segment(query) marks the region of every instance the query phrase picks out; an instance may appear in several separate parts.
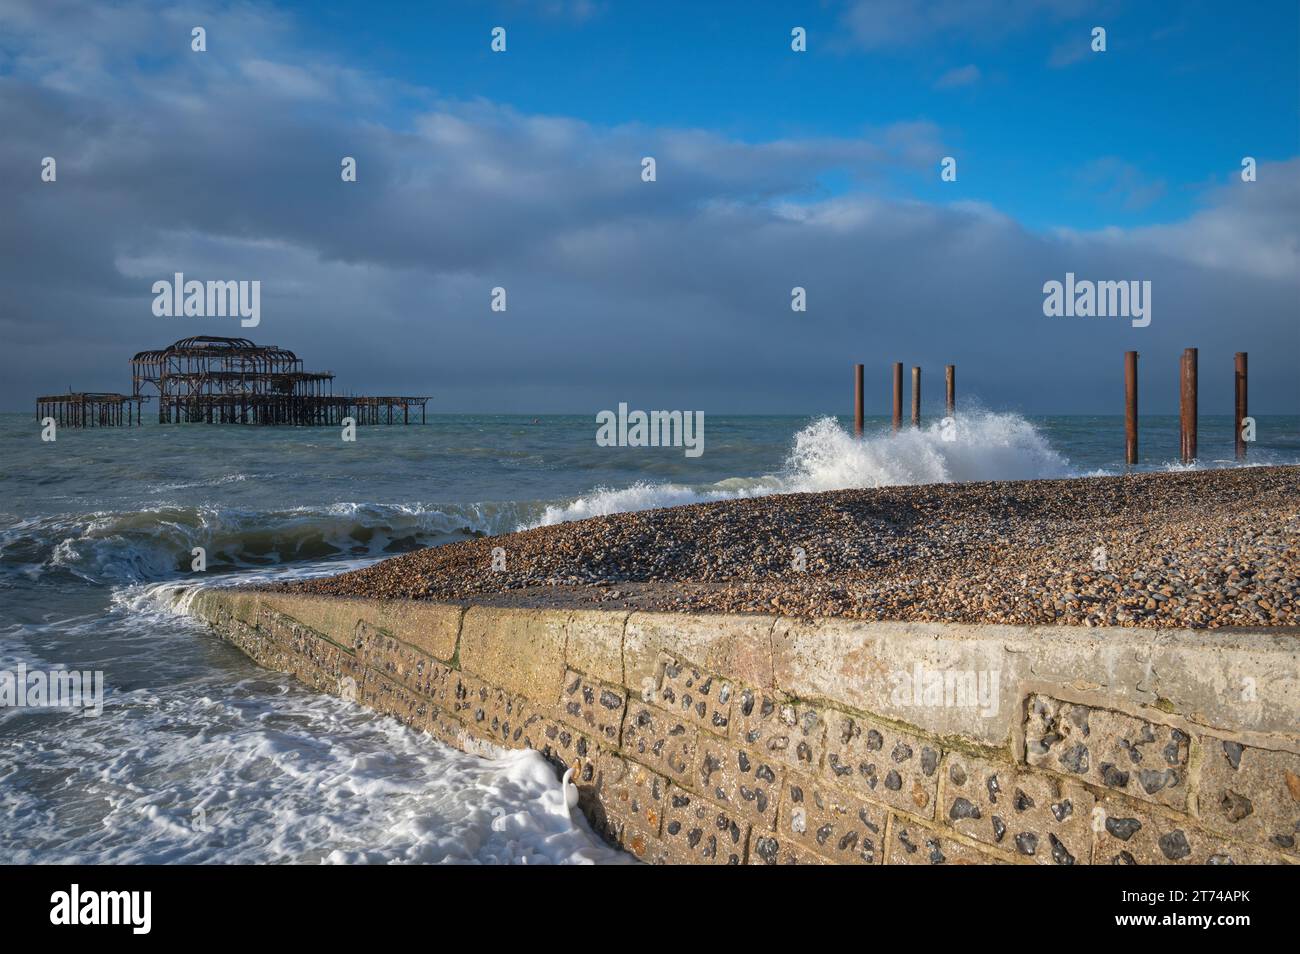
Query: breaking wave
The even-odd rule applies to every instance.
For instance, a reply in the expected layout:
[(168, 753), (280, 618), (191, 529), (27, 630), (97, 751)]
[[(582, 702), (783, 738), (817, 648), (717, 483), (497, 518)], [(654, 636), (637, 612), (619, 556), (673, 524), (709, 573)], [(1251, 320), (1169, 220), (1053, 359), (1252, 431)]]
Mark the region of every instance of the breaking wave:
[(136, 512), (102, 512), (48, 516), (20, 521), (0, 531), (0, 569), (33, 577), (59, 571), (93, 583), (115, 584), (172, 578), (189, 571), (194, 547), (204, 547), (209, 572), (362, 557), (382, 557), (475, 535), (512, 530), (525, 515), (514, 504), (477, 504), (434, 507), (345, 503), (328, 506), (262, 511), (209, 506), (152, 508)]
[(966, 412), (946, 424), (939, 420), (921, 428), (879, 432), (857, 439), (830, 416), (815, 421), (796, 433), (791, 450), (780, 473), (754, 478), (733, 478), (705, 486), (642, 482), (621, 490), (601, 488), (568, 502), (546, 507), (535, 526), (621, 512), (781, 493), (813, 492), (898, 485), (975, 481), (1039, 479), (1077, 475), (1067, 459), (1054, 450), (1032, 423), (1011, 413)]
[[(61, 713), (28, 716), (30, 727), (8, 726), (9, 758), (0, 763), (0, 784), (8, 792), (0, 807), (0, 830), (6, 832), (6, 861), (13, 863), (423, 863), (630, 863), (634, 859), (602, 844), (578, 812), (568, 807), (563, 783), (538, 751), (489, 750), (484, 758), (459, 752), (338, 698), (314, 694), (241, 663), (245, 678), (191, 677), (181, 684), (120, 690), (109, 694), (102, 718), (85, 719)], [(75, 817), (53, 816), (44, 793), (46, 777), (58, 777), (77, 807)]]
[(1027, 420), (1012, 414), (964, 413), (945, 437), (941, 421), (920, 429), (878, 433), (856, 440), (831, 417), (814, 421), (796, 434), (787, 459), (778, 474), (730, 478), (706, 485), (641, 481), (620, 489), (599, 488), (570, 500), (398, 505), (350, 503), (267, 511), (210, 506), (149, 508), (138, 512), (115, 511), (47, 516), (16, 522), (0, 531), (0, 571), (31, 576), (61, 572), (96, 584), (121, 584), (172, 579), (189, 573), (193, 547), (204, 547), (209, 572), (243, 571), (320, 562), (379, 558), (460, 539), (600, 515), (770, 494), (955, 481), (1038, 478), (1069, 475), (1072, 468)]

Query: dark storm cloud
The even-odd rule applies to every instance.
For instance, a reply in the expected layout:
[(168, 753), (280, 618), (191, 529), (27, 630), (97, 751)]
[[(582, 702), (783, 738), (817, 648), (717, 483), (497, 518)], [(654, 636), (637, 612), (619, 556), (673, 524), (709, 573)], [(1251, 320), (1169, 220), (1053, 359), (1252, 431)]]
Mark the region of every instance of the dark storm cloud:
[[(1279, 357), (1297, 345), (1299, 162), (1264, 164), (1257, 183), (1226, 182), (1185, 223), (1128, 231), (1031, 233), (994, 209), (974, 203), (939, 205), (889, 198), (900, 175), (934, 175), (944, 132), (922, 121), (863, 131), (856, 137), (746, 143), (703, 130), (596, 126), (565, 117), (528, 115), (492, 102), (451, 100), (291, 52), (289, 23), (253, 7), (188, 18), (125, 6), (111, 19), (86, 9), (81, 32), (65, 29), (68, 8), (8, 6), (0, 17), (0, 160), (3, 404), (26, 411), (35, 393), (65, 388), (126, 389), (129, 354), (194, 333), (240, 334), (292, 348), (351, 388), (434, 393), (438, 409), (594, 412), (619, 402), (721, 412), (845, 410), (849, 363), (864, 360), (880, 383), (869, 392), (882, 409), (887, 363), (960, 364), (963, 392), (1030, 410), (1117, 410), (1122, 350), (1144, 353), (1144, 411), (1170, 409), (1178, 350), (1199, 345), (1207, 396), (1228, 374), (1233, 350), (1253, 350), (1252, 410), (1295, 412), (1295, 390)], [(155, 318), (150, 286), (177, 271), (198, 279), (261, 279), (263, 325), (243, 333), (235, 321)], [(1153, 322), (1143, 330), (1119, 320), (1044, 318), (1042, 284), (1068, 271), (1085, 278), (1153, 281)], [(190, 23), (208, 25), (209, 53), (188, 53)], [(40, 159), (58, 158), (58, 183), (39, 182)], [(357, 157), (358, 183), (340, 182), (341, 157)], [(490, 289), (507, 288), (509, 312), (489, 311)], [(790, 289), (807, 288), (809, 312), (790, 312)], [(641, 182), (641, 157), (657, 158), (658, 182)]]

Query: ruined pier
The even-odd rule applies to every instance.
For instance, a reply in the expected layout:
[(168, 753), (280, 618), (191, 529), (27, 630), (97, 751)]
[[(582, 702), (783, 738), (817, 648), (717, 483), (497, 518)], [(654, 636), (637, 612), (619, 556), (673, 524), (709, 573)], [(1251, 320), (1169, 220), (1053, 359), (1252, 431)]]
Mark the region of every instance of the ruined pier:
[(180, 340), (165, 348), (139, 352), (131, 360), (132, 394), (72, 393), (37, 398), (39, 420), (52, 416), (59, 426), (78, 427), (132, 424), (131, 405), (135, 406), (134, 423), (139, 425), (141, 405), (156, 396), (159, 402), (158, 423), (254, 424), (259, 425), (337, 426), (350, 419), (357, 424), (412, 424), (417, 409), (421, 425), (426, 422), (428, 396), (397, 395), (371, 396), (333, 393), (333, 372), (305, 370), (303, 360), (290, 350), (271, 345), (262, 347), (245, 338), (197, 336)]

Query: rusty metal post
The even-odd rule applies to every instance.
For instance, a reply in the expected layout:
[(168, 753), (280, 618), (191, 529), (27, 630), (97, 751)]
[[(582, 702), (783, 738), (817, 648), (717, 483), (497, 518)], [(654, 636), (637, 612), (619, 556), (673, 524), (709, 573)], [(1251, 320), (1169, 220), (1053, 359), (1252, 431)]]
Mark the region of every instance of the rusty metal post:
[(955, 415), (955, 365), (945, 365), (946, 412), (949, 417)]
[(1180, 416), (1181, 458), (1184, 463), (1192, 463), (1197, 457), (1197, 413), (1198, 399), (1197, 390), (1198, 352), (1196, 348), (1186, 348), (1182, 356), (1180, 382)]
[(920, 415), (921, 397), (920, 393), (921, 385), (921, 368), (915, 365), (912, 369), (912, 403), (911, 422), (913, 427), (920, 427)]
[(1237, 352), (1235, 356), (1235, 436), (1236, 459), (1245, 460), (1247, 453), (1247, 444), (1243, 436), (1243, 420), (1248, 416), (1247, 401), (1247, 386), (1248, 382), (1247, 367), (1247, 352)]
[(864, 425), (864, 364), (855, 364), (854, 369), (854, 434), (858, 437), (862, 437)]
[(903, 377), (903, 364), (899, 362), (894, 362), (893, 369), (892, 388), (893, 392), (892, 399), (892, 427), (894, 431), (900, 430), (902, 421)]
[(1125, 356), (1125, 417), (1126, 463), (1130, 466), (1137, 465), (1138, 458), (1138, 351), (1126, 351)]

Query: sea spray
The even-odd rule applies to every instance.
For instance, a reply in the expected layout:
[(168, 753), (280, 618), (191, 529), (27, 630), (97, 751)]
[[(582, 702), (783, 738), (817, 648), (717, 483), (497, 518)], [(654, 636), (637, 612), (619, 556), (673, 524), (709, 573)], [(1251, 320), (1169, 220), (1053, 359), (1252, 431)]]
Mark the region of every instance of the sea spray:
[(956, 416), (947, 426), (941, 419), (924, 427), (893, 432), (885, 431), (856, 440), (832, 418), (820, 419), (797, 433), (782, 479), (784, 492), (804, 492), (948, 482), (1032, 479), (1071, 476), (1073, 472), (1068, 461), (1055, 451), (1031, 423), (1015, 414), (980, 412)]
[(856, 439), (831, 416), (815, 420), (797, 432), (782, 470), (772, 475), (732, 478), (707, 485), (638, 482), (621, 489), (600, 488), (565, 503), (549, 505), (538, 520), (524, 526), (538, 526), (608, 514), (778, 493), (793, 493), (960, 481), (1036, 479), (1075, 475), (1068, 460), (1054, 450), (1033, 424), (1016, 414), (976, 411), (920, 428), (893, 432), (885, 430)]

